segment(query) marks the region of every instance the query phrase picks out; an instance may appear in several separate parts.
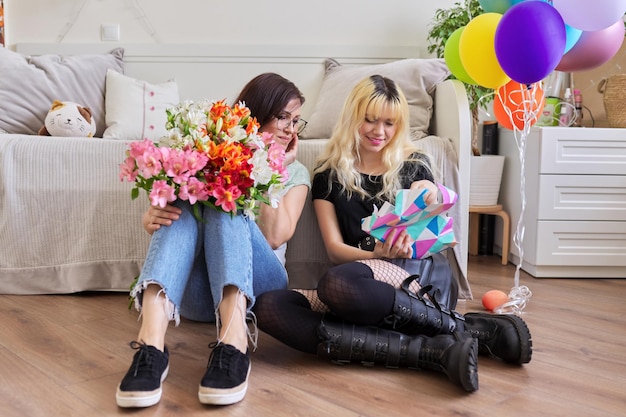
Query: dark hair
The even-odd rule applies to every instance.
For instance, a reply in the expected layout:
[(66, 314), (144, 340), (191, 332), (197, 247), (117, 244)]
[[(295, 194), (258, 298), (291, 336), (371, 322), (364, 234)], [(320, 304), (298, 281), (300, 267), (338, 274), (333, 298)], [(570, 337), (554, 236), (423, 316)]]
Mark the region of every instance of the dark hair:
[(373, 96), (380, 95), (384, 97), (387, 101), (392, 102), (400, 103), (399, 92), (396, 83), (392, 80), (386, 77), (380, 75), (376, 74), (369, 77), (374, 87)]
[(234, 103), (243, 102), (251, 110), (251, 115), (257, 119), (261, 126), (271, 122), (274, 117), (278, 116), (289, 102), (293, 99), (297, 99), (304, 105), (305, 98), (295, 84), (283, 77), (275, 73), (263, 73), (250, 80), (243, 88)]

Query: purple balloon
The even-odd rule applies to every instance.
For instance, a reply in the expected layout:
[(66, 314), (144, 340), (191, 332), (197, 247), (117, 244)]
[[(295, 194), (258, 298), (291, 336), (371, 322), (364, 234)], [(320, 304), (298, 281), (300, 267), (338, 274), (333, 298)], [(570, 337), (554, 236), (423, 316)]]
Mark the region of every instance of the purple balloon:
[(595, 68), (609, 61), (620, 49), (624, 40), (625, 32), (624, 23), (620, 20), (604, 30), (594, 31), (583, 31), (577, 43), (562, 58), (556, 69), (563, 72), (585, 71)]
[(523, 84), (531, 84), (542, 80), (554, 70), (563, 56), (566, 42), (566, 35), (565, 24), (559, 12), (551, 5), (542, 1), (526, 1), (512, 6), (502, 17), (497, 27), (494, 40), (496, 56), (503, 71), (512, 79)]

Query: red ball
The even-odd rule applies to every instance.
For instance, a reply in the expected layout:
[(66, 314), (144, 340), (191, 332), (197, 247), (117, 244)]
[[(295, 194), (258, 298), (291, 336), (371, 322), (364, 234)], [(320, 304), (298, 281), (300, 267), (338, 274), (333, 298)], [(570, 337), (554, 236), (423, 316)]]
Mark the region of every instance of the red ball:
[(493, 311), (497, 307), (505, 303), (509, 300), (507, 294), (502, 291), (498, 290), (490, 290), (485, 293), (482, 298), (482, 303), (486, 310)]

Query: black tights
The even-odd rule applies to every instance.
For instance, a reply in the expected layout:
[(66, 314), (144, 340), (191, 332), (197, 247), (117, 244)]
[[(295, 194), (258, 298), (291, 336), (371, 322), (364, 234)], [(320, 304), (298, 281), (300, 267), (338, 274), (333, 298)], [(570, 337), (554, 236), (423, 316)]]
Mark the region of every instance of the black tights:
[[(368, 266), (358, 262), (352, 262), (330, 268), (319, 282), (317, 291), (320, 300), (326, 304), (335, 316), (355, 324), (379, 326), (392, 311), (395, 298), (395, 288), (387, 283), (375, 280), (372, 270)], [(320, 342), (317, 329), (324, 314), (313, 311), (309, 302), (304, 295), (292, 290), (277, 290), (264, 293), (257, 297), (254, 309), (259, 328), (280, 341), (293, 348), (304, 352), (315, 353)]]

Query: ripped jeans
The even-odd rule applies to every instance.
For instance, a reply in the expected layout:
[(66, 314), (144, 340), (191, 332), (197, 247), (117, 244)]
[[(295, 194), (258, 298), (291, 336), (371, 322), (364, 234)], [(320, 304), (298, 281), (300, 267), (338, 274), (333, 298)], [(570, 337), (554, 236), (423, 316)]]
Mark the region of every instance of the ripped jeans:
[(230, 285), (238, 287), (248, 300), (248, 312), (254, 304), (255, 296), (270, 290), (287, 288), (288, 280), (286, 270), (273, 251), (255, 222), (247, 216), (239, 215), (233, 216), (199, 204), (205, 224), (194, 217), (192, 206), (187, 202), (177, 200), (174, 205), (182, 209), (181, 217), (169, 226), (163, 226), (153, 233), (146, 258), (137, 284), (131, 292), (137, 309), (141, 310), (142, 292), (149, 284), (159, 284), (171, 304), (170, 319), (179, 324), (180, 316), (193, 320), (215, 322), (216, 310), (221, 301), (224, 287)]

